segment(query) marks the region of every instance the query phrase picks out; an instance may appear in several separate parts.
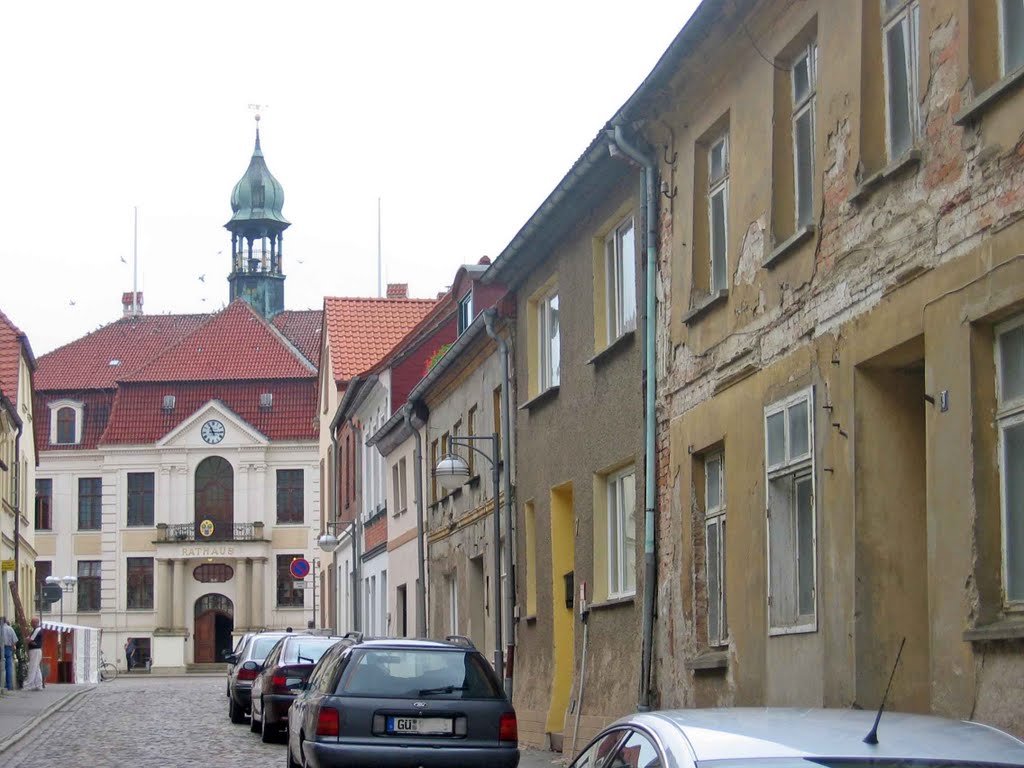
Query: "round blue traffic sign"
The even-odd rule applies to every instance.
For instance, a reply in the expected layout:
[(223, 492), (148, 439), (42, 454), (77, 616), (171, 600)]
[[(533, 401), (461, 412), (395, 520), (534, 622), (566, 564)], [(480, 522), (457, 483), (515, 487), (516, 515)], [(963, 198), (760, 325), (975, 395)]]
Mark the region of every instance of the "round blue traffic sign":
[(300, 580), (305, 578), (310, 572), (310, 564), (305, 558), (296, 558), (291, 561), (290, 568), (290, 572), (293, 577)]

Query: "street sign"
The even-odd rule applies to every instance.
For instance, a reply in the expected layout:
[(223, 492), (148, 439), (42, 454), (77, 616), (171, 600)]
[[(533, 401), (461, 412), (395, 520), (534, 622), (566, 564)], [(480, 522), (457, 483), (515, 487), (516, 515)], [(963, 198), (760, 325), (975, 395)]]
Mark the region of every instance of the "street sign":
[(59, 601), (62, 599), (63, 591), (59, 585), (51, 584), (43, 585), (41, 592), (41, 602), (51, 604)]
[(309, 586), (306, 582), (302, 581), (296, 581), (298, 580), (292, 582), (293, 589), (300, 590), (304, 590)]
[(310, 564), (305, 558), (296, 558), (291, 561), (290, 568), (290, 572), (293, 577), (298, 580), (301, 580), (310, 574)]
[(16, 561), (13, 559), (5, 559), (0, 562), (0, 572), (12, 572), (16, 570)]

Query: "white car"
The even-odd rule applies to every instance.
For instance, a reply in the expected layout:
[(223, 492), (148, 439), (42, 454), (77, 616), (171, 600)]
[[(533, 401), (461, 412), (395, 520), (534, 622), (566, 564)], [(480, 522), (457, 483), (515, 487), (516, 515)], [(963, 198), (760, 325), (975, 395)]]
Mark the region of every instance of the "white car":
[(877, 712), (839, 709), (725, 708), (658, 711), (627, 716), (604, 729), (578, 756), (571, 768), (840, 768), (959, 768), (963, 766), (1024, 766), (1024, 742), (991, 726), (931, 716), (883, 712), (877, 729), (877, 744), (865, 743)]

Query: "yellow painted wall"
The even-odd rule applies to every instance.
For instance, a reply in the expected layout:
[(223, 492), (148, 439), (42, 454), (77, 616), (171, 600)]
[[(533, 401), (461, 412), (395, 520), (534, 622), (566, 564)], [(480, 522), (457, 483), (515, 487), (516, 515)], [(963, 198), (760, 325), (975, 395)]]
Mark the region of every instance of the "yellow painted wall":
[(272, 547), (276, 549), (290, 549), (303, 550), (308, 546), (309, 540), (309, 532), (308, 528), (302, 527), (273, 527), (271, 536)]
[(156, 549), (154, 542), (156, 535), (155, 531), (147, 529), (145, 530), (128, 530), (122, 531), (121, 538), (121, 542), (122, 550), (127, 552), (150, 551), (155, 551)]
[(101, 534), (97, 533), (80, 533), (74, 535), (73, 553), (77, 556), (99, 556), (102, 554), (101, 543)]
[(553, 640), (554, 672), (552, 679), (552, 689), (546, 727), (549, 733), (562, 733), (573, 678), (574, 640), (574, 614), (565, 604), (564, 574), (574, 570), (574, 544), (573, 491), (571, 483), (551, 490), (551, 517)]

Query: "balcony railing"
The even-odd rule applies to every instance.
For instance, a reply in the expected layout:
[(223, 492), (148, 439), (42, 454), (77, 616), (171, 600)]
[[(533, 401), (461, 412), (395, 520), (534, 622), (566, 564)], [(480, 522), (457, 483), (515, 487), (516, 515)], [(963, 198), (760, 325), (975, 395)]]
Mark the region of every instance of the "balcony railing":
[(161, 542), (210, 542), (262, 540), (264, 526), (262, 522), (252, 523), (211, 523), (210, 520), (201, 522), (167, 525), (159, 524), (157, 540)]

